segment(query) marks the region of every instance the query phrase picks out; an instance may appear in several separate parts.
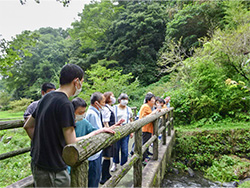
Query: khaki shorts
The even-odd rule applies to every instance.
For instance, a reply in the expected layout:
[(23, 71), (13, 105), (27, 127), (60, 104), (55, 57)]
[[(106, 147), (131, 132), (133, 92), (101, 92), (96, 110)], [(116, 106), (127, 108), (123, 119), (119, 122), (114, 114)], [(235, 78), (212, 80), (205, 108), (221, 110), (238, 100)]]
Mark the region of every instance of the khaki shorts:
[(68, 170), (64, 170), (57, 172), (50, 171), (44, 170), (38, 167), (31, 162), (31, 168), (33, 176), (34, 182), (34, 186), (37, 187), (70, 187), (70, 177), (67, 171)]

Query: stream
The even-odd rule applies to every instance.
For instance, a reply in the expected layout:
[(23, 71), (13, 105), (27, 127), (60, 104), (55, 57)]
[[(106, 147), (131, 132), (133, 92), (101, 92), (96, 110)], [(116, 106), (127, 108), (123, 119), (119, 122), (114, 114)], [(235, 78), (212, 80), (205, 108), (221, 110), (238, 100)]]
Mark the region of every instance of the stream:
[(222, 187), (235, 187), (235, 182), (220, 184), (222, 183), (216, 183), (209, 180), (203, 177), (202, 173), (196, 171), (192, 177), (187, 173), (182, 173), (178, 174), (174, 173), (168, 173), (165, 177), (161, 186), (162, 187), (209, 187), (213, 188)]

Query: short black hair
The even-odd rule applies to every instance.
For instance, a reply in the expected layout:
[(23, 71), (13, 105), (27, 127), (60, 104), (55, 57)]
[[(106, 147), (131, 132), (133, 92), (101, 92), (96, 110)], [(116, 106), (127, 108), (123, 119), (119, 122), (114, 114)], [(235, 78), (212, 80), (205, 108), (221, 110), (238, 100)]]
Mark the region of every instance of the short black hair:
[(102, 100), (103, 94), (99, 92), (96, 92), (92, 94), (90, 99), (92, 106), (96, 101), (100, 102)]
[(156, 99), (156, 103), (158, 101), (161, 103), (165, 104), (165, 100), (163, 98), (157, 97)]
[(44, 83), (41, 88), (41, 90), (45, 92), (46, 94), (47, 90), (52, 89), (56, 89), (55, 85), (51, 83)]
[(129, 99), (128, 95), (125, 93), (121, 93), (119, 97), (118, 98), (118, 102), (119, 102), (123, 99)]
[(71, 83), (75, 78), (79, 78), (79, 80), (82, 80), (84, 73), (84, 72), (81, 67), (77, 66), (79, 65), (71, 64), (68, 64), (64, 65), (60, 72), (60, 85), (63, 85)]
[(74, 111), (75, 110), (79, 107), (87, 107), (87, 103), (81, 98), (77, 97), (75, 98), (71, 101), (74, 107)]
[(154, 96), (155, 98), (155, 95), (151, 93), (147, 93), (145, 97), (145, 103), (146, 103), (152, 99)]

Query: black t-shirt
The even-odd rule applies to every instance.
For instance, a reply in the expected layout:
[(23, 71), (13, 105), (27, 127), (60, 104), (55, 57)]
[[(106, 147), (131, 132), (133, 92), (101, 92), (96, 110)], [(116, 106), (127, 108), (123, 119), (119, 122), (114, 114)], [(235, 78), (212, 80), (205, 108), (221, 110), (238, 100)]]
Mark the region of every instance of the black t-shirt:
[(32, 141), (31, 155), (33, 161), (37, 166), (46, 170), (56, 171), (60, 171), (66, 169), (66, 165), (62, 158), (62, 153), (63, 149), (66, 144), (65, 139), (63, 133), (63, 128), (73, 126), (75, 126), (74, 113), (74, 109), (72, 103), (68, 99), (65, 93), (52, 91), (44, 96), (39, 102), (36, 110), (32, 115), (35, 119), (35, 126), (34, 135)]

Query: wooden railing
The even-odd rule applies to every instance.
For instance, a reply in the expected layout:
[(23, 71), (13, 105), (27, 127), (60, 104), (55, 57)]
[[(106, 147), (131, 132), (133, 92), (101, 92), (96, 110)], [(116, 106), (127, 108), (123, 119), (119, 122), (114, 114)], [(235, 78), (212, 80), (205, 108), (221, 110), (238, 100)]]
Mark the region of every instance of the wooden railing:
[[(141, 187), (142, 183), (142, 155), (153, 142), (153, 160), (158, 160), (158, 138), (159, 134), (162, 134), (162, 144), (166, 146), (166, 129), (168, 129), (168, 136), (171, 136), (171, 130), (173, 130), (173, 108), (169, 109), (164, 109), (159, 112), (155, 114), (149, 115), (142, 119), (132, 122), (120, 127), (117, 127), (115, 130), (116, 134), (112, 135), (106, 133), (102, 133), (94, 136), (90, 138), (82, 140), (76, 143), (65, 146), (63, 153), (63, 158), (66, 163), (72, 167), (71, 174), (71, 187), (87, 187), (88, 183), (88, 158), (94, 154), (133, 132), (135, 132), (135, 143), (134, 154), (123, 167), (104, 184), (103, 187), (115, 187), (126, 173), (133, 167), (134, 168), (133, 181), (134, 187)], [(152, 121), (154, 124), (153, 134), (151, 138), (142, 146), (142, 132), (141, 128)], [(159, 127), (159, 122), (161, 119), (160, 125)]]
[[(112, 135), (104, 133), (97, 135), (85, 140), (82, 140), (74, 144), (68, 145), (64, 148), (63, 153), (63, 157), (65, 161), (68, 165), (72, 166), (71, 175), (71, 186), (76, 187), (87, 187), (88, 183), (88, 158), (92, 155), (133, 132), (135, 132), (135, 143), (134, 154), (123, 167), (104, 184), (103, 187), (115, 187), (119, 182), (124, 175), (133, 167), (134, 169), (134, 187), (141, 187), (142, 175), (142, 163), (140, 162), (142, 159), (142, 155), (153, 142), (153, 159), (157, 161), (158, 155), (158, 135), (162, 133), (162, 141), (164, 146), (166, 143), (166, 129), (168, 129), (168, 136), (171, 136), (171, 129), (173, 129), (173, 108), (165, 109), (158, 113), (153, 115), (150, 115), (140, 120), (135, 121), (124, 126), (119, 127), (115, 129), (116, 133), (115, 135)], [(142, 146), (142, 134), (141, 127), (150, 122), (154, 122), (154, 133), (150, 140)], [(21, 120), (15, 120), (11, 121), (0, 122), (0, 130), (4, 130), (18, 128), (23, 127), (25, 121)], [(0, 154), (0, 160), (16, 156), (30, 151), (30, 147), (13, 151), (2, 154)], [(33, 181), (32, 175), (7, 187), (19, 187), (28, 186), (32, 185)], [(133, 107), (133, 116), (136, 117), (136, 107)], [(160, 126), (158, 126), (160, 118), (161, 120)]]
[[(24, 123), (24, 120), (11, 120), (10, 119), (10, 118), (6, 120), (9, 120), (11, 121), (2, 121), (4, 120), (0, 121), (0, 131), (3, 130), (19, 128), (23, 127)], [(29, 152), (31, 148), (29, 147), (25, 148), (23, 148), (9, 152), (1, 154), (0, 155), (0, 160), (2, 160), (13, 157)], [(33, 180), (32, 175), (31, 175), (11, 185), (7, 186), (8, 187), (23, 187), (30, 186), (33, 184)]]
[[(0, 130), (4, 130), (18, 128), (23, 127), (24, 123), (24, 121), (22, 120), (11, 120), (13, 121), (8, 121), (0, 122)], [(13, 151), (1, 154), (0, 155), (0, 160), (1, 160), (12, 157), (25, 153), (29, 152), (30, 151), (30, 147), (26, 147), (28, 148), (23, 148)]]

